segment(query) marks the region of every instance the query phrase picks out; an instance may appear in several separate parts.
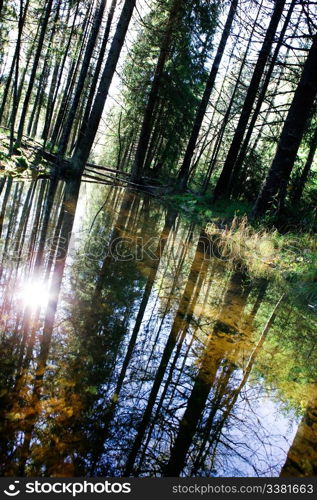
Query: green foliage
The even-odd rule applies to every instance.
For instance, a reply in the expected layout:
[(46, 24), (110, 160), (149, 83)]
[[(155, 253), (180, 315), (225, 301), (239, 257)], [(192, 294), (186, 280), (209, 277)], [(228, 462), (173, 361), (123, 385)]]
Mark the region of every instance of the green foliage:
[(249, 214), (251, 210), (251, 205), (246, 202), (235, 200), (231, 201), (225, 200), (219, 200), (216, 204), (212, 204), (209, 195), (197, 195), (193, 193), (185, 193), (183, 194), (179, 194), (167, 196), (165, 198), (167, 202), (175, 206), (189, 218), (205, 223), (211, 220), (216, 221), (216, 220), (229, 223), (235, 215), (242, 216)]

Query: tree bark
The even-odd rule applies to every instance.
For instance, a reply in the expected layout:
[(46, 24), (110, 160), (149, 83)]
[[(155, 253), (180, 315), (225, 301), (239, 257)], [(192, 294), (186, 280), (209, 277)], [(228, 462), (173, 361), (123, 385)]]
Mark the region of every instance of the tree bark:
[(231, 194), (235, 185), (237, 189), (233, 193), (237, 193), (243, 183), (243, 179), (240, 178), (240, 173), (248, 148), (249, 143), (259, 114), (266, 95), (266, 92), (270, 83), (272, 74), (276, 67), (276, 64), (280, 49), (283, 43), (285, 34), (288, 28), (290, 20), (292, 14), (297, 0), (292, 0), (282, 29), (276, 46), (267, 72), (265, 78), (264, 82), (249, 124), (247, 132), (238, 156), (235, 162), (228, 189), (228, 194)]
[(206, 85), (203, 96), (197, 111), (190, 138), (187, 147), (183, 162), (177, 178), (177, 191), (183, 191), (186, 189), (190, 171), (190, 167), (201, 127), (209, 102), (210, 97), (224, 52), (226, 44), (228, 39), (238, 3), (238, 0), (232, 0), (230, 8), (226, 22), (219, 45)]
[(85, 135), (79, 139), (76, 149), (71, 161), (74, 172), (81, 176), (89, 156), (98, 128), (108, 93), (121, 51), (132, 15), (135, 6), (136, 0), (125, 0), (125, 1), (111, 46), (107, 60), (89, 118)]
[(317, 34), (313, 38), (313, 42), (304, 66), (301, 78), (298, 85), (283, 128), (275, 157), (266, 178), (265, 182), (256, 202), (253, 211), (253, 216), (257, 217), (272, 209), (279, 211), (283, 208), (288, 183), (297, 154), (311, 111), (313, 104), (317, 94)]
[(292, 202), (298, 203), (302, 196), (306, 183), (308, 179), (309, 175), (317, 149), (317, 126), (311, 139), (309, 153), (300, 177), (296, 185), (292, 198)]
[(74, 95), (63, 130), (59, 145), (59, 149), (58, 153), (60, 156), (64, 156), (66, 152), (68, 143), (72, 128), (83, 91), (88, 71), (95, 46), (106, 5), (106, 0), (102, 0), (96, 12), (93, 23), (90, 35), (88, 40), (82, 65)]
[(28, 87), (26, 93), (21, 114), (17, 137), (15, 145), (17, 149), (20, 146), (22, 139), (25, 121), (32, 92), (38, 66), (43, 46), (44, 39), (46, 32), (50, 14), (52, 9), (53, 0), (48, 0), (46, 6), (45, 13), (40, 34), (37, 48), (34, 59)]
[(157, 100), (161, 81), (165, 65), (169, 54), (171, 42), (180, 8), (180, 3), (178, 0), (174, 0), (167, 23), (166, 30), (162, 43), (148, 99), (144, 115), (137, 147), (135, 157), (134, 163), (131, 174), (131, 180), (136, 183), (140, 182), (140, 178), (141, 176), (153, 125), (153, 115)]
[(85, 108), (85, 110), (81, 127), (79, 134), (84, 135), (85, 133), (95, 93), (97, 87), (98, 81), (104, 58), (106, 48), (109, 38), (110, 31), (117, 2), (117, 0), (112, 0), (109, 12), (106, 26), (100, 50), (96, 67), (94, 70), (94, 73), (89, 92)]
[(255, 66), (252, 77), (243, 106), (238, 124), (221, 173), (214, 191), (214, 200), (227, 194), (229, 185), (235, 162), (239, 152), (245, 133), (246, 129), (261, 81), (265, 67), (269, 57), (276, 32), (283, 10), (285, 4), (285, 0), (275, 0), (275, 5), (269, 26), (267, 30), (266, 35)]

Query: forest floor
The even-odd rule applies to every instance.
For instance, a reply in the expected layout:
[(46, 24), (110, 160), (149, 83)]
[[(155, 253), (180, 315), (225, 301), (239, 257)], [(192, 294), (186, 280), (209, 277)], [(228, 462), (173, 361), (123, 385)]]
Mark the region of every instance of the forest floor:
[(15, 178), (34, 178), (41, 174), (48, 174), (50, 171), (50, 163), (43, 156), (39, 154), (39, 149), (40, 145), (34, 141), (29, 139), (23, 141), (21, 147), (17, 150), (16, 150), (14, 155), (10, 155), (10, 141), (8, 131), (0, 127), (0, 175), (11, 176)]

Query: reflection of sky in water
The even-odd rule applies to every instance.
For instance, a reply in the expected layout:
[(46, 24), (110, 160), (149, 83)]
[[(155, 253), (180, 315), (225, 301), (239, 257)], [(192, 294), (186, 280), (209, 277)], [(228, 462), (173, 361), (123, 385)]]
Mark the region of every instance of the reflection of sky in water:
[[(112, 192), (104, 188), (83, 185), (78, 203), (68, 251), (43, 381), (43, 411), (33, 423), (30, 455), (35, 464), (39, 446), (45, 448), (44, 466), (33, 470), (38, 474), (48, 474), (49, 467), (60, 471), (58, 461), (72, 465), (70, 474), (84, 473), (100, 475), (122, 475), (135, 444), (142, 420), (149, 413), (134, 460), (134, 472), (140, 475), (161, 475), (181, 428), (183, 415), (191, 408), (191, 395), (204, 380), (198, 396), (205, 397), (204, 407), (195, 417), (195, 429), (182, 474), (229, 476), (277, 476), (282, 468), (300, 420), (291, 404), (287, 411), (279, 395), (279, 380), (275, 380), (278, 389), (264, 381), (275, 365), (263, 367), (261, 348), (254, 358), (248, 378), (237, 393), (249, 360), (280, 293), (271, 285), (257, 312), (255, 321), (249, 316), (259, 293), (254, 282), (246, 293), (238, 273), (227, 264), (216, 259), (206, 260), (199, 249), (200, 228), (179, 217), (172, 228), (167, 223), (166, 210), (155, 201), (136, 196), (125, 199), (123, 190)], [(4, 259), (1, 280), (1, 331), (16, 343), (22, 334), (26, 350), (33, 337), (34, 345), (24, 359), (27, 392), (32, 393), (32, 378), (43, 348), (41, 335), (49, 314), (50, 289), (39, 269), (34, 270), (41, 226), (35, 231), (36, 203), (25, 231), (22, 250), (26, 255), (19, 261)], [(168, 242), (156, 266), (146, 255), (142, 261), (120, 262), (107, 256), (107, 246), (112, 238), (124, 235), (133, 247), (139, 237), (159, 239), (165, 230)], [(51, 250), (47, 243), (53, 237), (58, 217), (58, 202), (50, 218), (44, 254), (44, 268)], [(23, 441), (24, 421), (17, 419), (10, 430), (13, 450)], [(62, 443), (59, 460), (45, 443), (50, 443), (51, 435)], [(32, 258), (28, 260), (27, 244), (33, 238)], [(151, 407), (150, 400), (155, 381), (159, 381)], [(14, 237), (8, 247), (8, 257), (16, 245)], [(277, 326), (273, 326), (265, 342), (269, 343)], [(172, 338), (173, 348), (167, 357), (166, 347)], [(164, 355), (167, 362), (159, 379), (160, 368)], [(10, 226), (5, 218), (3, 236)], [(11, 354), (23, 352), (13, 345)], [(17, 213), (17, 222), (23, 213), (21, 206)], [(54, 262), (47, 276), (53, 277)], [(261, 375), (256, 374), (260, 358)], [(203, 463), (194, 465), (198, 455)], [(5, 343), (0, 348), (9, 349)]]
[(239, 426), (230, 425), (227, 431), (226, 437), (229, 442), (239, 443), (235, 450), (244, 457), (243, 459), (233, 452), (229, 466), (228, 462), (216, 472), (218, 477), (243, 476), (249, 477), (258, 476), (265, 476), (270, 477), (279, 475), (281, 468), (285, 461), (287, 453), (296, 433), (298, 422), (294, 415), (284, 415), (280, 404), (268, 397), (259, 386), (252, 387), (246, 386), (245, 390), (248, 395), (248, 400), (242, 395), (237, 402), (238, 413), (234, 417), (239, 422)]

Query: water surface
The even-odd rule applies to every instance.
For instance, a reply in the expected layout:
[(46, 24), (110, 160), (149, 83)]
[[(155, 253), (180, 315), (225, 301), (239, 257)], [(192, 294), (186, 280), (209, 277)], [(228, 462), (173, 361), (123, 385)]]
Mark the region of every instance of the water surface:
[(86, 183), (81, 186), (79, 196), (77, 186), (54, 185), (47, 180), (25, 182), (6, 179), (0, 198), (1, 261), (0, 268), (0, 371), (0, 418), (1, 474), (27, 476), (240, 476), (317, 475), (316, 319), (307, 309), (283, 297), (284, 291), (273, 279), (251, 277), (242, 263), (221, 254), (221, 234), (206, 234), (204, 230), (154, 199), (125, 189)]

